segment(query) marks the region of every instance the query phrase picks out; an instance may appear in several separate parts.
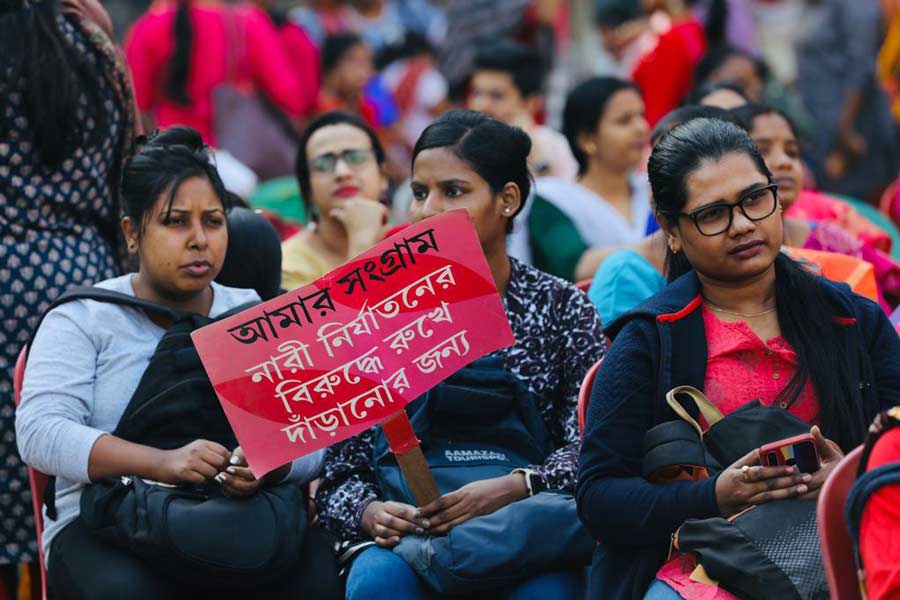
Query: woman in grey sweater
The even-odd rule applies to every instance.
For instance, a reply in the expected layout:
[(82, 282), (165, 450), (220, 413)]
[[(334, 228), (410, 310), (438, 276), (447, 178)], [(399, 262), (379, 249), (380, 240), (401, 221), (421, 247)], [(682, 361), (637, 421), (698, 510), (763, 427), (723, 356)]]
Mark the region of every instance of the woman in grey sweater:
[[(137, 309), (89, 300), (77, 300), (50, 311), (33, 341), (16, 421), (19, 448), (24, 461), (56, 477), (56, 520), (47, 520), (42, 542), (48, 564), (49, 581), (57, 598), (115, 598), (125, 593), (137, 598), (174, 598), (193, 594), (132, 556), (92, 536), (79, 519), (81, 490), (94, 480), (129, 475), (168, 484), (219, 482), (231, 495), (251, 495), (262, 485), (289, 480), (299, 485), (315, 476), (321, 465), (321, 454), (300, 459), (256, 480), (247, 468), (240, 451), (202, 438), (175, 450), (163, 450), (127, 441), (111, 435), (132, 397), (156, 347), (169, 324)], [(101, 282), (98, 286), (181, 310), (213, 317), (249, 301), (259, 300), (255, 291), (222, 286), (212, 281), (223, 265), (228, 241), (226, 222), (229, 199), (197, 131), (177, 127), (157, 136), (126, 164), (122, 192), (125, 211), (122, 227), (129, 252), (139, 258), (139, 272)], [(268, 597), (292, 596), (326, 598), (338, 595), (336, 569), (328, 543), (314, 535), (308, 537), (303, 559), (310, 564), (262, 592)]]

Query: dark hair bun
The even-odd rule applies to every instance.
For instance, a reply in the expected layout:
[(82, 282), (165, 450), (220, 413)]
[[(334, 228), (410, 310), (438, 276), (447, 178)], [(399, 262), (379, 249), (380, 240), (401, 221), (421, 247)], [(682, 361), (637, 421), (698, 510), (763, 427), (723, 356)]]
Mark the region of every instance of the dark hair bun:
[[(514, 127), (475, 111), (469, 110), (453, 110), (443, 115), (425, 129), (413, 149), (413, 163), (422, 151), (438, 148), (447, 148), (466, 163), (487, 182), (495, 194), (500, 192), (506, 184), (512, 182), (518, 186), (521, 195), (520, 212), (524, 206), (532, 187), (531, 175), (528, 170), (527, 159), (532, 147), (531, 139), (521, 128)], [(511, 231), (512, 218), (509, 222)]]
[(136, 141), (134, 153), (125, 163), (121, 179), (121, 198), (124, 215), (141, 224), (162, 193), (167, 193), (170, 206), (181, 183), (191, 177), (202, 177), (208, 180), (226, 210), (230, 208), (232, 202), (217, 171), (209, 148), (203, 142), (202, 136), (194, 129), (182, 126), (176, 126)]
[(185, 146), (193, 151), (198, 151), (208, 149), (200, 133), (192, 128), (183, 126), (175, 126), (167, 129), (158, 131), (147, 138), (146, 146), (174, 146), (176, 145)]

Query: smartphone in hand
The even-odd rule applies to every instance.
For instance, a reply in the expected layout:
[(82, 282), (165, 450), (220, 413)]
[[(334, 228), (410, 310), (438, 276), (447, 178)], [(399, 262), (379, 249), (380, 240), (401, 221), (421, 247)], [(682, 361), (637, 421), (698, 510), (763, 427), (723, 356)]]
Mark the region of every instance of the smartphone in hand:
[(767, 444), (759, 449), (760, 464), (767, 466), (792, 466), (804, 473), (815, 473), (821, 465), (812, 434), (803, 434)]

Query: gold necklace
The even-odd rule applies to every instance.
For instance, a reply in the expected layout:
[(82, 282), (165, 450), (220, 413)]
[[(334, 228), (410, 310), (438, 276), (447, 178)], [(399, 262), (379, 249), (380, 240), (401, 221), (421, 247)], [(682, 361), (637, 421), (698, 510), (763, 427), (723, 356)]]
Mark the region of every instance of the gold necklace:
[(722, 313), (747, 318), (754, 318), (772, 313), (776, 311), (778, 307), (774, 307), (758, 313), (744, 313), (735, 311), (731, 311), (715, 305), (705, 299), (706, 304), (711, 310)]

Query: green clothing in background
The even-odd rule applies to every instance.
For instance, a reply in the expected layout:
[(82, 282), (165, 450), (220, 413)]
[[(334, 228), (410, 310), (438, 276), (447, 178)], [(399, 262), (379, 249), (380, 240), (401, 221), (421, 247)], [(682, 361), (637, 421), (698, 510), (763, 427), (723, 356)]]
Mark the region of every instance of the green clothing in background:
[(571, 219), (556, 206), (540, 196), (535, 194), (528, 220), (529, 237), (531, 244), (533, 265), (539, 269), (570, 281), (574, 281), (575, 269), (583, 253), (588, 249)]

